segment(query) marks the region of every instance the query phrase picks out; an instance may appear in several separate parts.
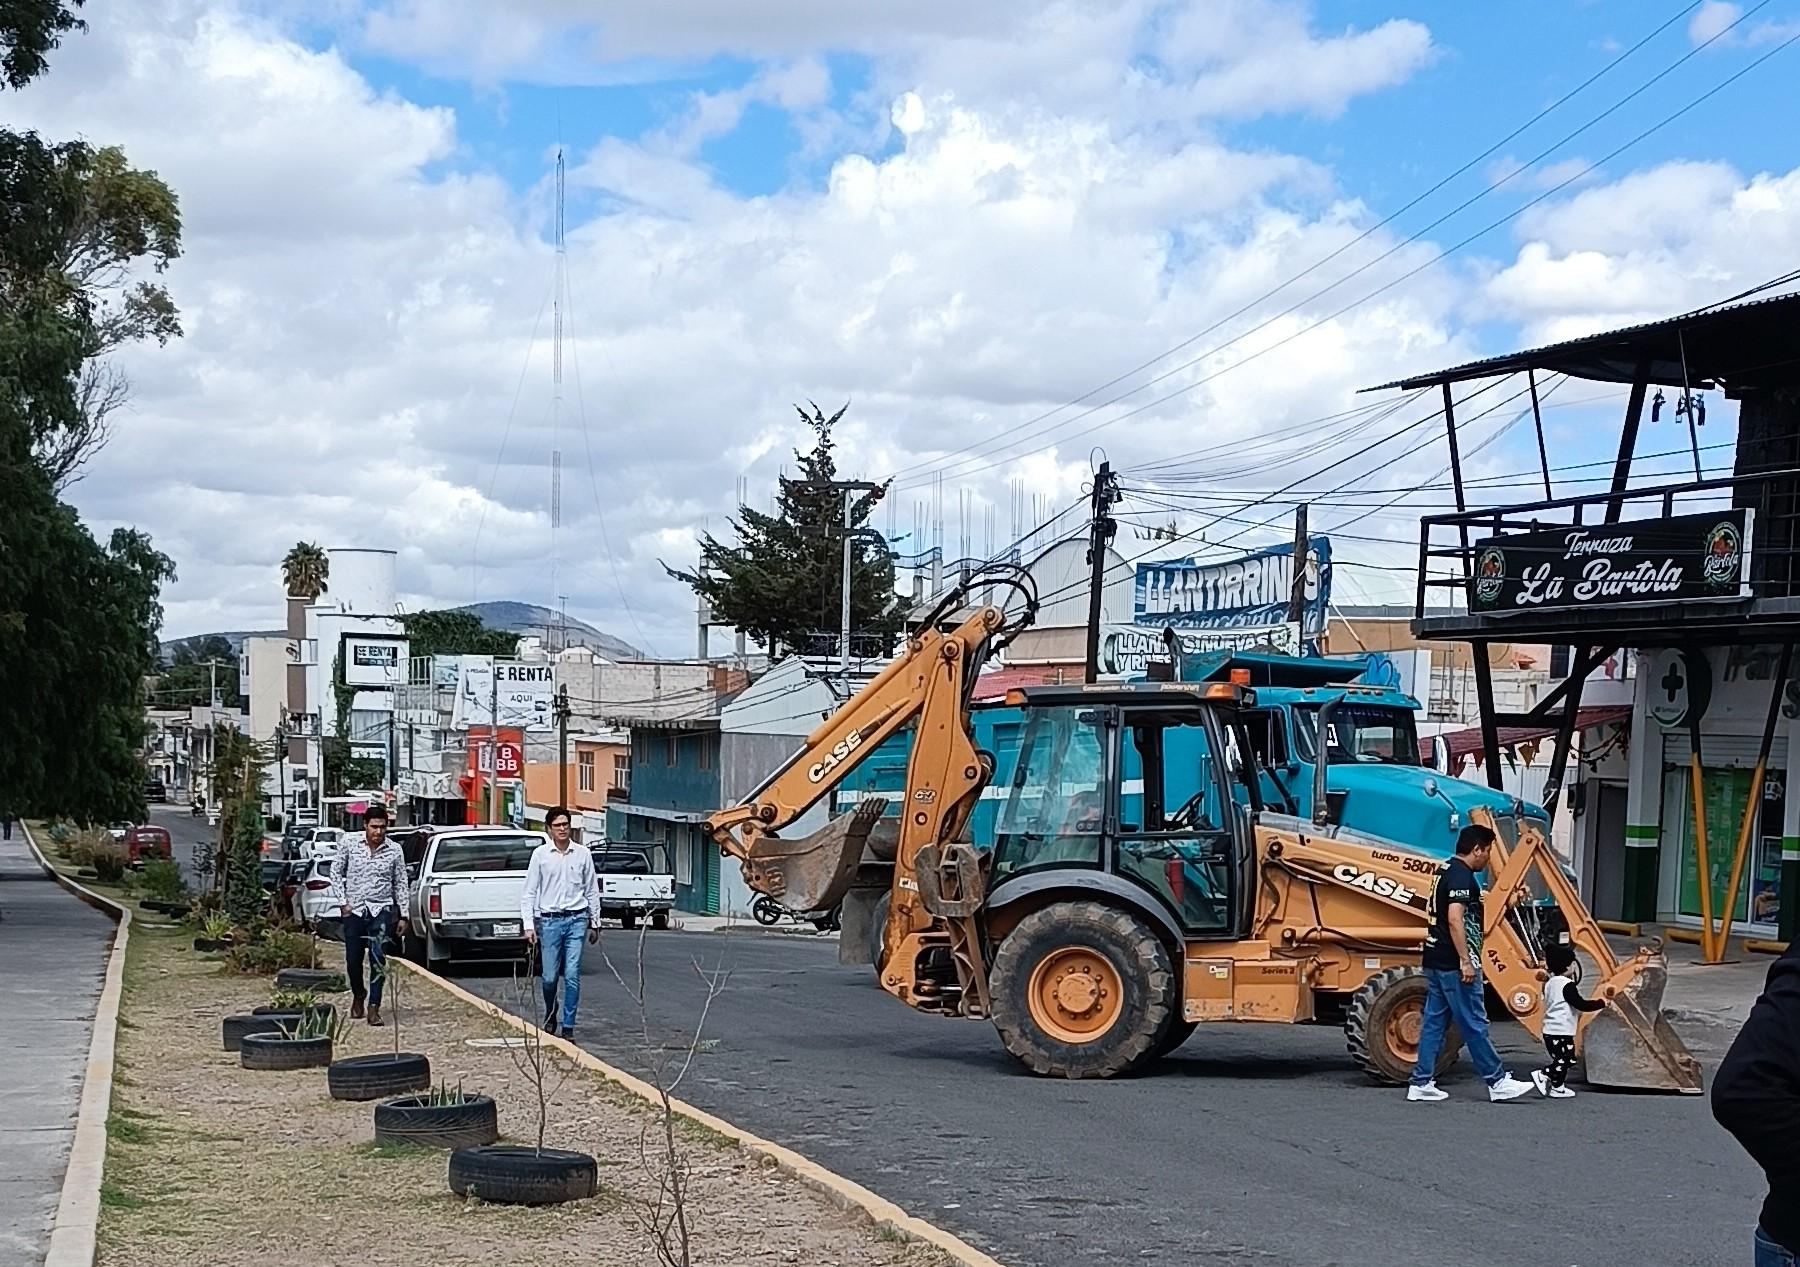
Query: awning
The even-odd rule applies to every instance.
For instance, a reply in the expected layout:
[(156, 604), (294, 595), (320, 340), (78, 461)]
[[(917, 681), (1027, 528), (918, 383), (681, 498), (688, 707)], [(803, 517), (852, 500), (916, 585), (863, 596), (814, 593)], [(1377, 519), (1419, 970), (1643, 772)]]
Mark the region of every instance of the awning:
[[(1433, 765), (1436, 743), (1442, 741), (1446, 746), (1450, 770), (1455, 770), (1468, 758), (1480, 759), (1483, 749), (1482, 730), (1477, 726), (1420, 739), (1421, 760), (1428, 765)], [(1629, 705), (1611, 705), (1582, 708), (1577, 712), (1576, 725), (1577, 730), (1587, 730), (1629, 719), (1633, 708)], [(1541, 726), (1521, 727), (1501, 727), (1498, 731), (1498, 747), (1504, 750), (1530, 742), (1539, 742), (1556, 734), (1559, 724), (1552, 722)]]

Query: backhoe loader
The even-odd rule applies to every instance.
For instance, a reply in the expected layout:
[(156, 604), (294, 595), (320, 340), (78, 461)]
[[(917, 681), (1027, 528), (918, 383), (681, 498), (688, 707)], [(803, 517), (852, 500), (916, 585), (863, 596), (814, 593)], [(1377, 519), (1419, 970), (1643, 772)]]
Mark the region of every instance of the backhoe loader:
[[(1225, 682), (1023, 688), (1007, 695), (1026, 721), (990, 851), (976, 851), (964, 833), (995, 763), (974, 744), (969, 699), (979, 669), (1035, 615), (1035, 598), (1021, 573), (976, 576), (947, 596), (890, 665), (809, 736), (799, 751), (741, 803), (709, 817), (711, 837), (740, 862), (748, 885), (797, 911), (824, 911), (844, 902), (845, 945), (857, 945), (857, 913), (870, 910), (870, 875), (885, 885), (886, 926), (878, 973), (882, 987), (918, 1010), (991, 1020), (1008, 1052), (1036, 1074), (1081, 1078), (1128, 1074), (1176, 1048), (1202, 1022), (1300, 1023), (1341, 1016), (1351, 1060), (1379, 1081), (1404, 1082), (1415, 1062), (1427, 988), (1418, 963), (1439, 862), (1384, 838), (1333, 823), (1325, 797), (1307, 820), (1266, 807), (1248, 715), (1256, 706), (1254, 687)], [(1598, 1085), (1698, 1093), (1701, 1071), (1661, 1013), (1667, 963), (1654, 943), (1620, 961), (1530, 820), (1477, 812), (1501, 837), (1490, 862), (1482, 954), (1487, 980), (1509, 1013), (1539, 1035), (1545, 937), (1566, 938), (1590, 964), (1589, 989), (1614, 1005), (1585, 1019), (1579, 1040), (1589, 1081)], [(876, 797), (809, 837), (785, 840), (779, 833), (831, 793), (870, 752), (906, 725), (915, 731), (897, 818)], [(1006, 586), (1024, 600), (1011, 616), (1002, 605), (963, 606), (968, 596)], [(1440, 1065), (1454, 1063), (1462, 1042), (1453, 1034)]]

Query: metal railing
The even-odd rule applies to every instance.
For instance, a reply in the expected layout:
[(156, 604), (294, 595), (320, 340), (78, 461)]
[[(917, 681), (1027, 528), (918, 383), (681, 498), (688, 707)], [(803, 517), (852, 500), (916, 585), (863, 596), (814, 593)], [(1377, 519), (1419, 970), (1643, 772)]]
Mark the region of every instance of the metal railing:
[(1415, 603), (1415, 619), (1467, 615), (1474, 558), (1488, 538), (1504, 538), (1510, 534), (1653, 521), (1706, 510), (1747, 508), (1755, 512), (1750, 544), (1752, 589), (1756, 598), (1800, 596), (1800, 467), (1783, 469), (1561, 498), (1425, 516), (1421, 519)]

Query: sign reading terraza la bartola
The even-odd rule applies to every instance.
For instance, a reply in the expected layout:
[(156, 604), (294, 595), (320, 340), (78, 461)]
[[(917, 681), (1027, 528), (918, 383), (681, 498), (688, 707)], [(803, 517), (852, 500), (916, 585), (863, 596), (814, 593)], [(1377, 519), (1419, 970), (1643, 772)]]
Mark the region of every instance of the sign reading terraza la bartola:
[(1704, 601), (1728, 601), (1748, 598), (1752, 510), (1734, 509), (1623, 523), (1579, 525), (1491, 538), (1476, 543), (1470, 601), (1473, 612), (1509, 615), (1538, 611)]

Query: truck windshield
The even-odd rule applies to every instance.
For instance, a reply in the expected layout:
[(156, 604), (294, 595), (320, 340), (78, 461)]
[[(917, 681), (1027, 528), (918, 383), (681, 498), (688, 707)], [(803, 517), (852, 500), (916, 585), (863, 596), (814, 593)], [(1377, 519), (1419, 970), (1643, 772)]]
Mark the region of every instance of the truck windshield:
[(629, 852), (594, 853), (597, 872), (604, 874), (642, 875), (651, 873), (647, 858), (643, 853)]
[[(1419, 747), (1412, 715), (1409, 711), (1386, 707), (1339, 704), (1333, 712), (1327, 737), (1329, 762), (1334, 763), (1358, 762), (1420, 766)], [(1293, 708), (1295, 739), (1303, 759), (1309, 763), (1317, 761), (1319, 707)]]
[(541, 841), (539, 837), (523, 834), (484, 833), (477, 835), (439, 840), (430, 869), (437, 874), (456, 873), (526, 871), (532, 852)]

